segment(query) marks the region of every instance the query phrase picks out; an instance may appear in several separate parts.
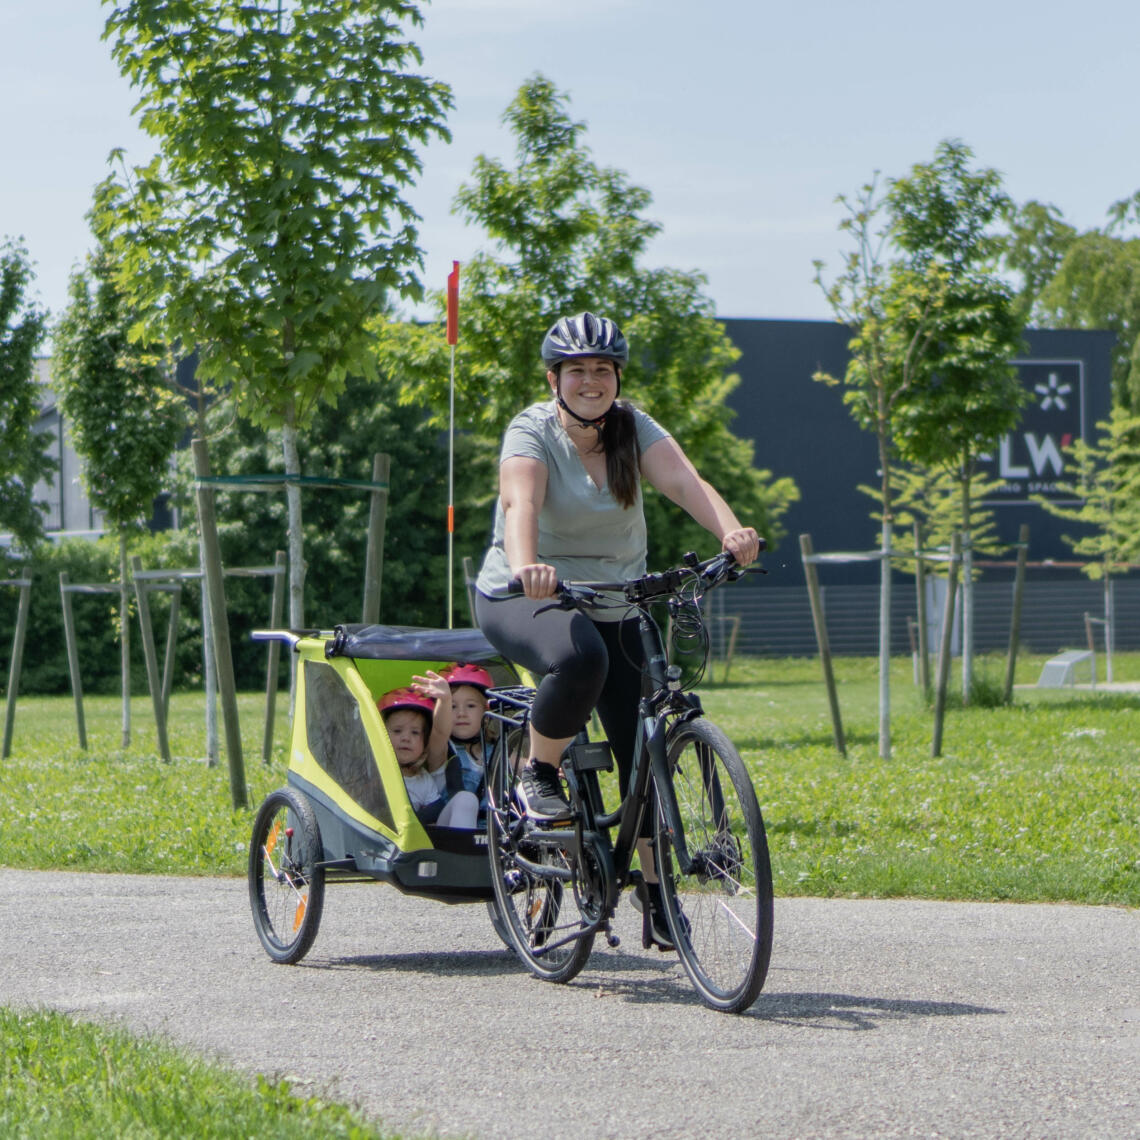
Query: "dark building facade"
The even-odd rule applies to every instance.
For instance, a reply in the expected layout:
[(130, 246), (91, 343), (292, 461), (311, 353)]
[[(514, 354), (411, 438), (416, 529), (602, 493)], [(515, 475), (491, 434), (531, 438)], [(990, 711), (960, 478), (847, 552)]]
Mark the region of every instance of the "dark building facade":
[[(755, 465), (795, 479), (802, 495), (783, 519), (787, 536), (778, 549), (764, 559), (767, 575), (713, 596), (714, 614), (725, 631), (739, 618), (738, 651), (771, 656), (813, 654), (815, 642), (798, 537), (810, 533), (816, 552), (872, 552), (879, 545), (875, 500), (857, 488), (879, 483), (875, 436), (857, 427), (838, 390), (811, 379), (819, 370), (841, 378), (847, 369), (849, 329), (835, 322), (732, 319), (722, 322), (742, 355), (737, 367), (742, 382), (728, 400), (736, 415), (732, 430), (756, 443)], [(1023, 524), (1030, 526), (1029, 561), (1020, 620), (1020, 643), (1025, 650), (1049, 653), (1086, 645), (1089, 620), (1105, 613), (1103, 584), (1086, 579), (1077, 568), (1052, 565), (1076, 560), (1063, 535), (1080, 535), (1080, 524), (1054, 518), (1032, 496), (1061, 497), (1055, 485), (1070, 478), (1064, 446), (1077, 437), (1093, 443), (1100, 436), (1096, 425), (1110, 416), (1111, 332), (1032, 329), (1025, 334), (1026, 353), (1015, 363), (1031, 399), (1016, 430), (1000, 442), (984, 464), (986, 474), (1002, 482), (992, 502), (999, 540), (1013, 545)], [(878, 562), (869, 559), (821, 564), (819, 574), (831, 647), (838, 654), (875, 654), (878, 641)], [(975, 590), (975, 631), (979, 652), (1005, 652), (1011, 631), (1013, 569), (1007, 565), (983, 568)], [(1119, 649), (1140, 648), (1140, 583), (1130, 574), (1114, 584), (1116, 643)], [(906, 653), (911, 646), (917, 609), (913, 577), (898, 571), (892, 596), (891, 635), (893, 653)]]
[[(857, 426), (837, 389), (811, 379), (819, 370), (841, 378), (847, 367), (849, 330), (836, 322), (732, 319), (723, 321), (729, 336), (742, 353), (737, 369), (743, 381), (728, 400), (736, 415), (734, 433), (755, 440), (756, 465), (795, 479), (802, 496), (784, 518), (788, 536), (781, 553), (798, 558), (798, 534), (810, 532), (816, 551), (865, 551), (879, 546), (878, 526), (871, 516), (877, 504), (857, 486), (879, 484), (876, 437)], [(1015, 363), (1031, 398), (1017, 430), (1002, 440), (983, 467), (985, 475), (1002, 480), (1001, 493), (992, 501), (1000, 541), (1013, 544), (1023, 523), (1030, 525), (1030, 559), (1068, 561), (1074, 557), (1061, 535), (1075, 532), (1077, 526), (1048, 514), (1031, 496), (1059, 497), (1054, 484), (1066, 478), (1064, 446), (1075, 438), (1096, 441), (1096, 423), (1109, 418), (1112, 332), (1030, 329), (1025, 336), (1028, 351)], [(854, 563), (844, 569), (846, 582), (869, 582), (878, 578), (875, 565)]]

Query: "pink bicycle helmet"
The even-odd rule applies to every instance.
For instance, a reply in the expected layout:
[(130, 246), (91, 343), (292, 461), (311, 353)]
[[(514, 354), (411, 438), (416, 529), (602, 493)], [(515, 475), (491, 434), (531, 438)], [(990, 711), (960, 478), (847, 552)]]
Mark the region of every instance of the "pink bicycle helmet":
[(416, 709), (427, 713), (430, 721), (434, 714), (435, 703), (433, 699), (418, 693), (410, 687), (403, 687), (385, 693), (377, 702), (378, 709), (385, 718), (390, 713), (399, 709)]
[(441, 674), (451, 687), (469, 685), (483, 691), (494, 686), (493, 678), (487, 670), (478, 665), (466, 663), (459, 663), (445, 670)]

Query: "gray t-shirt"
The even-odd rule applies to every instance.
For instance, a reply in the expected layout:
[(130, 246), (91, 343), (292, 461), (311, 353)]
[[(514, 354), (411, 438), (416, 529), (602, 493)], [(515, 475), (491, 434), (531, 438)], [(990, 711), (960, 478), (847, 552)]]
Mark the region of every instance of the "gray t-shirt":
[[(617, 502), (607, 486), (600, 489), (593, 482), (558, 417), (554, 400), (532, 406), (511, 420), (503, 439), (499, 463), (516, 456), (537, 459), (547, 467), (547, 490), (538, 521), (538, 558), (555, 567), (559, 578), (581, 581), (618, 581), (645, 574), (647, 539), (640, 487), (635, 504), (625, 509)], [(504, 547), (504, 518), (501, 500), (496, 504), (493, 537), (475, 584), (485, 594), (503, 590), (512, 576)], [(642, 452), (668, 434), (647, 413), (634, 408), (638, 442)]]

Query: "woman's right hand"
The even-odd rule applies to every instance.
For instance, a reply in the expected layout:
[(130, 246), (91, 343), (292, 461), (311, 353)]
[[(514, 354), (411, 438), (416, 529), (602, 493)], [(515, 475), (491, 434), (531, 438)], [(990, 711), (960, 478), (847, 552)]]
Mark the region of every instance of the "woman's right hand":
[(533, 600), (541, 600), (550, 598), (555, 595), (557, 584), (557, 575), (554, 567), (540, 562), (519, 567), (515, 571), (515, 575), (522, 584), (524, 595)]

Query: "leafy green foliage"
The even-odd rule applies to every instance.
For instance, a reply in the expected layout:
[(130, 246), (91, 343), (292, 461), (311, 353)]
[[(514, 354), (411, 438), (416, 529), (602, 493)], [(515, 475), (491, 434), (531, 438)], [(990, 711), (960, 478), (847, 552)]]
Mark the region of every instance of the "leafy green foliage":
[(305, 427), (320, 401), (335, 400), (350, 373), (371, 375), (373, 361), (364, 324), (390, 294), (419, 296), (416, 215), (403, 194), (422, 166), (415, 147), (435, 136), (447, 137), (442, 118), (452, 99), (446, 87), (409, 70), (421, 61), (419, 50), (400, 35), (403, 25), (421, 23), (417, 5), (406, 0), (298, 0), (277, 10), (221, 0), (130, 0), (114, 7), (105, 27), (115, 61), (138, 92), (142, 127), (162, 148), (154, 160), (98, 187), (95, 223), (121, 260), (121, 279), (140, 311), (140, 331), (153, 341), (198, 347), (200, 374), (220, 386), (232, 385), (240, 411), (258, 425)]
[(11, 532), (22, 546), (30, 549), (42, 537), (44, 504), (34, 501), (34, 487), (37, 480), (48, 477), (57, 467), (47, 452), (51, 436), (33, 431), (39, 415), (39, 394), (35, 374), (35, 354), (46, 333), (47, 316), (35, 306), (27, 303), (26, 293), (33, 276), (25, 247), (8, 239), (0, 247), (0, 532)]
[(1073, 458), (1076, 475), (1075, 481), (1059, 484), (1058, 488), (1083, 501), (1077, 507), (1036, 496), (1034, 500), (1054, 516), (1085, 524), (1088, 532), (1076, 537), (1064, 536), (1065, 541), (1077, 556), (1090, 559), (1081, 569), (1090, 579), (1097, 580), (1127, 571), (1129, 563), (1140, 560), (1140, 415), (1129, 415), (1121, 405), (1115, 405), (1108, 421), (1098, 421), (1099, 438), (1095, 445), (1079, 438), (1065, 449)]
[[(310, 430), (298, 440), (304, 469), (335, 478), (370, 480), (374, 452), (388, 453), (391, 467), (381, 594), (381, 621), (393, 624), (445, 625), (447, 444), (420, 408), (398, 405), (398, 382), (383, 375), (374, 382), (351, 376), (336, 406), (318, 408)], [(307, 563), (305, 610), (318, 626), (360, 620), (370, 495), (364, 490), (306, 489), (304, 541)], [(217, 513), (223, 560), (227, 566), (272, 565), (275, 551), (285, 547), (287, 524), (284, 500), (280, 494), (219, 491)], [(224, 404), (209, 414), (211, 456), (215, 469), (236, 476), (282, 472), (280, 441), (229, 415)], [(265, 626), (268, 608), (265, 583), (231, 578), (225, 583), (236, 657), (252, 667), (265, 656), (262, 648), (242, 645), (248, 629)], [(479, 556), (489, 527), (489, 505), (460, 513), (455, 544), (457, 565), (456, 621), (463, 626), (468, 620), (457, 566), (463, 555)], [(182, 501), (189, 507), (193, 473), (184, 455), (181, 470)], [(458, 440), (458, 470), (467, 471), (469, 440)], [(196, 514), (190, 508), (183, 512), (191, 536), (196, 535)]]
[(907, 177), (893, 181), (886, 200), (892, 220), (892, 238), (905, 259), (899, 275), (918, 289), (930, 286), (940, 298), (919, 380), (900, 404), (897, 432), (905, 455), (927, 464), (945, 464), (962, 473), (964, 510), (969, 508), (969, 480), (978, 456), (1016, 426), (1026, 397), (1011, 361), (1021, 348), (1022, 325), (1009, 287), (997, 272), (998, 243), (990, 230), (1009, 202), (1000, 188), (1000, 177), (995, 170), (970, 171), (971, 150), (959, 142), (944, 142), (938, 146), (933, 163), (915, 165)]
[[(925, 551), (948, 550), (952, 535), (963, 530), (962, 484), (956, 473), (942, 469), (898, 465), (891, 469), (894, 535), (892, 546), (897, 551), (906, 550), (914, 544), (914, 523), (918, 523), (919, 547)], [(997, 539), (995, 514), (992, 508), (978, 505), (1001, 486), (1001, 481), (975, 476), (967, 526), (975, 555), (999, 557), (1007, 548)], [(914, 561), (900, 558), (893, 561), (895, 568), (914, 573)], [(860, 485), (859, 489), (876, 500), (880, 499), (880, 488)], [(927, 568), (929, 572), (946, 574), (948, 563), (930, 563)], [(880, 510), (871, 516), (882, 526), (882, 514)], [(975, 567), (975, 577), (982, 572)]]
[(1056, 272), (1040, 293), (1035, 311), (1043, 324), (1053, 327), (1097, 328), (1115, 331), (1117, 340), (1113, 350), (1113, 400), (1129, 410), (1140, 410), (1140, 368), (1135, 367), (1138, 354), (1137, 337), (1140, 332), (1140, 238), (1120, 236), (1095, 229), (1072, 238)]
[(416, 4), (399, 0), (301, 0), (276, 11), (222, 0), (198, 3), (134, 0), (114, 8), (105, 28), (115, 61), (140, 94), (141, 126), (163, 149), (153, 162), (132, 171), (126, 184), (109, 178), (98, 190), (96, 221), (122, 256), (122, 277), (137, 298), (147, 334), (160, 342), (197, 345), (201, 375), (221, 385), (233, 383), (239, 408), (257, 424), (280, 425), (289, 406), (297, 426), (306, 426), (319, 401), (335, 399), (350, 372), (368, 373), (372, 364), (364, 322), (390, 294), (418, 296), (416, 216), (403, 194), (422, 166), (415, 147), (434, 136), (448, 137), (441, 118), (451, 103), (447, 88), (406, 69), (422, 61), (418, 48), (400, 37), (401, 25), (421, 23)]
[(1076, 229), (1064, 221), (1060, 211), (1053, 205), (1031, 200), (1019, 206), (1009, 205), (1006, 211), (1007, 234), (999, 239), (1002, 263), (1021, 279), (1016, 301), (1022, 319), (1040, 322), (1043, 316), (1037, 301), (1045, 287), (1056, 274), (1067, 251), (1077, 236)]
[(884, 516), (892, 517), (890, 466), (899, 455), (928, 466), (943, 465), (960, 472), (964, 518), (969, 516), (969, 487), (978, 455), (1015, 426), (1025, 397), (1010, 361), (1021, 347), (1021, 323), (1011, 290), (998, 274), (997, 259), (1002, 247), (990, 230), (1008, 205), (995, 170), (970, 171), (971, 150), (959, 141), (941, 142), (931, 163), (915, 165), (907, 177), (892, 180), (885, 196), (870, 182), (855, 199), (840, 198), (849, 211), (840, 226), (855, 239), (837, 279), (826, 287), (819, 262), (816, 275), (837, 317), (852, 327), (851, 358), (843, 380), (821, 375), (816, 378), (844, 386), (844, 398), (860, 426), (875, 430), (879, 443)]
[[(473, 257), (461, 276), (461, 329), (456, 354), (456, 422), (459, 430), (473, 434), (471, 454), (462, 482), (479, 496), (468, 508), (481, 517), (496, 481), (497, 442), (508, 421), (526, 406), (548, 396), (539, 350), (544, 333), (558, 317), (587, 310), (616, 318), (632, 345), (632, 357), (622, 379), (623, 394), (660, 420), (743, 520), (774, 541), (780, 536), (779, 517), (798, 494), (792, 482), (753, 468), (753, 445), (732, 435), (725, 398), (739, 381), (729, 371), (739, 355), (716, 320), (700, 274), (642, 267), (642, 258), (660, 226), (642, 216), (652, 201), (647, 190), (631, 184), (625, 172), (597, 165), (583, 141), (586, 127), (568, 115), (566, 95), (540, 74), (525, 82), (503, 116), (517, 145), (514, 165), (480, 155), (455, 204), (461, 214), (486, 232), (493, 250)], [(388, 319), (376, 328), (382, 367), (404, 381), (402, 401), (430, 407), (441, 425), (448, 405), (449, 358), (440, 323), (420, 327)], [(659, 497), (647, 496), (651, 563), (665, 564), (687, 549), (708, 549), (708, 534)], [(446, 301), (442, 292), (434, 297), (442, 321)]]
[[(19, 694), (57, 694), (71, 691), (59, 591), (59, 574), (66, 571), (72, 584), (110, 585), (119, 579), (118, 548), (115, 539), (108, 537), (93, 541), (75, 538), (39, 545), (20, 571), (32, 579), (27, 636)], [(86, 694), (109, 693), (120, 680), (117, 641), (120, 601), (117, 594), (76, 594), (72, 605), (80, 662), (81, 683)], [(182, 593), (175, 684), (180, 687), (201, 683), (201, 633), (197, 589), (188, 585)], [(182, 532), (166, 532), (160, 535), (135, 538), (132, 551), (140, 555), (145, 568), (196, 568), (197, 551)], [(16, 617), (14, 598), (0, 597), (0, 674), (7, 676)], [(131, 641), (131, 691), (146, 693), (146, 678), (140, 638)], [(149, 598), (156, 638), (165, 638), (169, 611), (169, 597), (155, 592)], [(268, 600), (262, 600), (247, 618), (242, 611), (238, 616), (242, 629), (265, 625), (269, 609)], [(243, 682), (251, 687), (259, 684), (257, 670), (242, 675)], [(264, 651), (253, 656), (264, 674)]]
[[(199, 376), (233, 399), (240, 414), (263, 428), (279, 428), (286, 473), (300, 474), (297, 439), (322, 403), (335, 403), (351, 375), (376, 375), (367, 321), (395, 297), (420, 297), (417, 216), (404, 194), (422, 167), (416, 146), (447, 135), (443, 117), (452, 100), (448, 88), (413, 72), (422, 55), (403, 35), (404, 25), (421, 23), (418, 5), (408, 0), (298, 0), (273, 10), (226, 0), (129, 0), (113, 9), (105, 27), (116, 63), (140, 93), (141, 125), (161, 146), (154, 160), (103, 182), (96, 191), (95, 226), (121, 259), (121, 284), (130, 291), (142, 316), (135, 333), (162, 343), (196, 348)], [(300, 494), (295, 485), (286, 489), (289, 517), (289, 619), (295, 627), (303, 626), (304, 561)]]
[(70, 285), (70, 304), (57, 329), (53, 379), (72, 446), (83, 461), (81, 478), (92, 504), (104, 513), (110, 532), (120, 535), (141, 531), (153, 513), (154, 502), (168, 480), (170, 462), (187, 420), (183, 404), (172, 390), (152, 351), (129, 340), (128, 331), (136, 318), (116, 279), (117, 267), (105, 247), (89, 257), (85, 271), (73, 274)]

